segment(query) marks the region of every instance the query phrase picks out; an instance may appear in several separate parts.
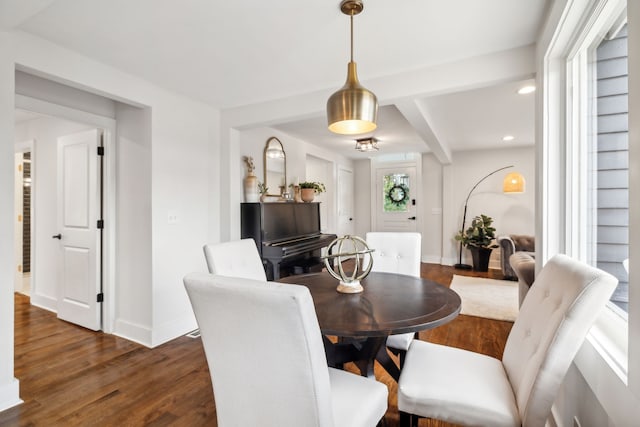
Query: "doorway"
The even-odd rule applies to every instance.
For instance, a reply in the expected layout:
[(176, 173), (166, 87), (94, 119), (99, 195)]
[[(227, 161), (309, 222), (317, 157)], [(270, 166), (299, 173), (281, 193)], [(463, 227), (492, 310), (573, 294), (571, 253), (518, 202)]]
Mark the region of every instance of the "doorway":
[[(98, 120), (105, 130), (98, 130), (95, 122), (68, 119), (64, 113), (70, 109), (32, 99), (27, 106), (34, 107), (31, 111), (21, 108), (16, 110), (15, 140), (31, 140), (30, 163), (32, 176), (30, 184), (31, 198), (31, 237), (29, 245), (24, 245), (30, 252), (30, 272), (29, 295), (33, 305), (55, 312), (64, 320), (95, 330), (111, 331), (109, 312), (105, 311), (103, 318), (101, 299), (106, 302), (111, 284), (107, 273), (113, 259), (102, 259), (101, 225), (97, 221), (103, 219), (99, 203), (103, 200), (108, 209), (111, 197), (102, 198), (98, 191), (101, 187), (99, 176), (105, 157), (98, 156), (97, 146), (103, 144), (100, 137), (104, 135), (104, 145), (111, 146), (115, 121), (111, 119)], [(65, 245), (73, 235), (77, 239), (80, 221), (92, 230), (93, 242), (91, 249), (77, 241), (70, 245)], [(59, 194), (66, 186), (66, 195), (79, 196), (81, 200), (91, 193), (93, 200), (84, 200), (95, 205), (96, 213), (83, 210), (76, 197), (65, 197)], [(59, 145), (67, 139), (67, 145), (67, 168), (59, 159)], [(86, 179), (92, 174), (91, 191), (84, 184), (76, 185), (83, 174)], [(58, 182), (58, 172), (65, 169), (70, 180)], [(62, 221), (65, 210), (73, 214)], [(71, 222), (71, 228), (64, 229), (60, 227)], [(84, 309), (84, 316), (78, 315), (78, 309)], [(87, 135), (94, 141), (87, 146)], [(74, 112), (76, 117), (82, 117), (82, 112)], [(107, 238), (104, 244), (110, 247), (111, 243)], [(104, 282), (105, 292), (100, 291)], [(25, 101), (25, 97), (19, 97), (19, 101)]]
[(14, 168), (14, 199), (15, 213), (14, 218), (15, 240), (14, 249), (16, 264), (14, 271), (14, 290), (27, 296), (30, 294), (31, 272), (31, 238), (32, 232), (31, 209), (31, 194), (32, 196), (31, 179), (31, 154), (33, 147), (32, 141), (25, 141), (14, 145), (16, 150)]

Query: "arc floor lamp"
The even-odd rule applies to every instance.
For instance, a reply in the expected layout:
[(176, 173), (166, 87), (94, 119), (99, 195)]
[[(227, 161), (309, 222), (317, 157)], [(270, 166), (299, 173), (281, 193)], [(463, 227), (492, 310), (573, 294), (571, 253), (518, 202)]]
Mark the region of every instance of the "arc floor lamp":
[[(520, 193), (524, 192), (524, 179), (520, 173), (512, 172), (506, 176), (503, 182), (503, 193)], [(464, 233), (468, 201), (471, 195), (478, 185), (490, 176), (503, 170), (514, 167), (513, 164), (509, 166), (506, 166), (493, 171), (482, 178), (472, 187), (465, 200), (462, 223), (460, 230), (461, 234)], [(462, 263), (462, 241), (460, 241), (459, 248), (459, 262), (453, 266), (458, 269), (470, 270), (472, 266)]]

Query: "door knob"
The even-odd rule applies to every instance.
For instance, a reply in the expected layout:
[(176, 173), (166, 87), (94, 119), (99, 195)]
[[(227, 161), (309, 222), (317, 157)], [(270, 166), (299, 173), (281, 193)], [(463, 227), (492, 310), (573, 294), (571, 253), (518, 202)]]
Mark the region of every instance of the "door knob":
[(58, 235), (53, 235), (52, 238), (61, 240), (62, 235), (60, 234), (56, 234)]
[(412, 217), (407, 218), (410, 220), (416, 220), (416, 216), (414, 216)]

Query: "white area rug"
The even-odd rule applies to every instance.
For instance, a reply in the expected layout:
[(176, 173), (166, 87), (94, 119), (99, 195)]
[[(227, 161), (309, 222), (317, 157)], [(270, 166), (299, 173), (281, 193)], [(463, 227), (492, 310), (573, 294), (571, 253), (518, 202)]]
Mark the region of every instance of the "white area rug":
[(460, 295), (462, 302), (461, 314), (498, 320), (515, 321), (518, 314), (518, 283), (514, 281), (489, 279), (473, 277), (454, 275), (450, 288)]

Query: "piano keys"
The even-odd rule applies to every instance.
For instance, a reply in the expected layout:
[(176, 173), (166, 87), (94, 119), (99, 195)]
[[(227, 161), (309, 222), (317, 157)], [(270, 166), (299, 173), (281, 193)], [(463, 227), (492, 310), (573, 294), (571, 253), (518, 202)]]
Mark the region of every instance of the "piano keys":
[(287, 275), (321, 269), (323, 263), (321, 259), (321, 249), (329, 245), (337, 236), (333, 234), (320, 233), (320, 217), (319, 203), (241, 203), (241, 238), (254, 238), (269, 280), (276, 280)]

